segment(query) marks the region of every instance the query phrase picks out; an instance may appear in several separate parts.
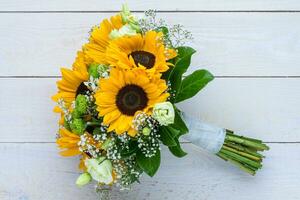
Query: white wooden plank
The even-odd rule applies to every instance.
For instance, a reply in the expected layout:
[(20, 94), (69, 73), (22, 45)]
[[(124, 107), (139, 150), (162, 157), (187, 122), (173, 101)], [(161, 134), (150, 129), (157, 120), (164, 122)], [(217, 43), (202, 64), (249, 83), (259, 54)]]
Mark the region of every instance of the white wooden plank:
[(299, 97), (300, 93), (299, 83), (300, 79), (257, 79), (216, 79), (197, 96), (181, 104), (181, 108), (192, 115), (198, 117), (204, 121), (224, 127), (235, 131), (239, 134), (256, 138), (260, 138), (266, 141), (300, 141), (299, 135), (300, 131), (299, 125), (300, 119), (299, 115), (300, 111)]
[[(119, 192), (116, 188), (113, 192), (113, 200), (127, 199), (136, 200), (153, 200), (172, 199), (177, 200), (184, 199), (188, 200), (199, 199), (203, 199), (258, 200), (263, 200), (267, 199), (278, 200), (286, 199), (293, 200), (299, 199), (300, 194), (299, 189), (300, 182), (299, 173), (300, 158), (299, 154), (300, 148), (300, 144), (270, 144), (271, 150), (265, 153), (267, 157), (265, 160), (263, 169), (254, 177), (246, 174), (233, 166), (214, 156), (203, 152), (190, 144), (184, 144), (183, 147), (189, 154), (185, 157), (181, 159), (174, 157), (164, 148), (163, 149), (161, 168), (154, 178), (148, 178), (145, 174), (141, 180), (141, 184), (134, 185), (133, 190), (125, 192)], [(33, 200), (51, 200), (62, 199), (66, 200), (77, 199), (84, 199), (88, 200), (97, 199), (92, 184), (83, 188), (77, 188), (74, 183), (78, 175), (76, 158), (63, 158), (58, 156), (55, 144), (0, 144), (0, 173), (1, 177), (0, 182), (0, 195), (1, 199), (6, 200), (28, 199)]]
[[(194, 11), (201, 10), (209, 11), (212, 10), (278, 10), (299, 10), (300, 6), (299, 1), (295, 0), (287, 0), (283, 1), (279, 0), (254, 0), (248, 1), (226, 0), (185, 0), (187, 1), (173, 0), (174, 1), (166, 0), (162, 1), (156, 0), (146, 0), (142, 1), (136, 0), (128, 0), (126, 1), (132, 10), (137, 10), (142, 11), (149, 8), (161, 10), (181, 11), (190, 10)], [(116, 11), (120, 10), (120, 6), (125, 2), (121, 0), (114, 0), (113, 4), (110, 0), (91, 0), (87, 1), (73, 0), (63, 0), (65, 1), (55, 0), (50, 1), (44, 0), (25, 0), (21, 1), (15, 0), (2, 0), (0, 8), (1, 11), (58, 11), (63, 10), (72, 11), (76, 10), (81, 11), (95, 11), (93, 10), (101, 11), (112, 10)]]
[[(190, 100), (179, 105), (188, 113), (192, 114), (207, 122), (238, 131), (239, 133), (269, 141), (282, 142), (300, 141), (299, 115), (300, 111), (299, 100), (300, 96), (300, 79), (251, 79), (227, 78), (225, 79), (216, 79), (210, 84), (204, 90), (191, 100)], [(56, 92), (55, 85), (56, 79), (44, 78), (46, 79), (0, 79), (0, 91), (2, 98), (0, 98), (0, 121), (1, 133), (0, 142), (53, 142), (58, 128), (57, 124), (58, 116), (51, 111), (55, 104), (49, 98)]]
[[(300, 13), (182, 13), (160, 13), (161, 16), (171, 23), (182, 23), (193, 33), (195, 39), (192, 44), (198, 51), (193, 60), (191, 69), (206, 68), (219, 76), (300, 76), (300, 70), (300, 28), (299, 24), (300, 18)], [(70, 66), (74, 59), (76, 52), (87, 39), (90, 28), (101, 21), (102, 19), (111, 15), (111, 13), (63, 13), (5, 14), (1, 13), (0, 18), (0, 58), (0, 76), (28, 76), (35, 75), (39, 76), (59, 75), (59, 66)]]

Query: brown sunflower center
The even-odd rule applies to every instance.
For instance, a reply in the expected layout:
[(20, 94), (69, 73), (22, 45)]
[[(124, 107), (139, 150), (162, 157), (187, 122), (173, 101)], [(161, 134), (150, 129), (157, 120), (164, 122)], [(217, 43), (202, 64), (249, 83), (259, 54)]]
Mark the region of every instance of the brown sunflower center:
[(76, 91), (76, 97), (80, 94), (84, 95), (90, 90), (88, 88), (84, 83), (83, 81), (79, 86)]
[(131, 57), (133, 58), (136, 65), (140, 64), (144, 66), (148, 69), (150, 69), (154, 66), (155, 62), (155, 56), (151, 53), (144, 51), (136, 51), (132, 52), (129, 56), (133, 56)]
[(116, 100), (116, 104), (118, 108), (122, 113), (126, 115), (132, 116), (134, 115), (136, 111), (144, 109), (147, 105), (148, 101), (148, 99), (147, 95), (143, 89), (144, 88), (142, 88), (136, 85), (132, 84), (131, 85), (127, 85), (120, 89), (117, 95)]

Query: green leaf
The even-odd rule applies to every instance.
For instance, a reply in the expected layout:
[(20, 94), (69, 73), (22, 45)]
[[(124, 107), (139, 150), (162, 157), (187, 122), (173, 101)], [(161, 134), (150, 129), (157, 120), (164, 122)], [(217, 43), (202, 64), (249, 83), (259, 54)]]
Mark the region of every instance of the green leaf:
[(176, 138), (180, 132), (180, 131), (169, 126), (161, 126), (159, 132), (160, 130), (160, 135), (161, 135), (160, 139), (164, 145), (171, 147), (169, 146), (175, 146), (177, 145), (176, 141), (175, 137)]
[(161, 161), (160, 155), (160, 151), (156, 151), (158, 152), (153, 156), (149, 158), (147, 157), (139, 150), (138, 152), (137, 150), (137, 163), (142, 170), (147, 174), (152, 177), (154, 176), (158, 169), (160, 165), (160, 159)]
[(169, 78), (171, 85), (172, 90), (176, 91), (177, 94), (181, 86), (182, 76), (187, 70), (190, 65), (191, 60), (191, 56), (196, 52), (193, 48), (189, 47), (178, 47), (177, 50), (178, 50), (178, 54), (177, 59), (175, 65), (173, 69), (169, 75)]
[(177, 138), (176, 141), (177, 145), (175, 146), (169, 147), (169, 149), (174, 156), (179, 157), (185, 157), (183, 156), (187, 155), (187, 153), (183, 151)]
[(177, 129), (181, 131), (180, 132), (179, 136), (183, 135), (187, 133), (188, 133), (189, 130), (182, 118), (180, 113), (180, 109), (179, 111), (174, 105), (175, 115), (174, 124), (172, 126)]
[[(170, 76), (172, 73), (173, 68), (171, 65), (167, 71), (162, 73), (162, 79), (166, 80), (167, 83), (170, 78)], [(173, 59), (166, 61), (173, 64), (174, 66), (175, 64), (175, 59), (177, 58), (173, 58)]]
[(160, 32), (162, 32), (165, 36), (169, 34), (169, 31), (167, 27), (163, 26), (156, 28), (155, 31)]
[(138, 150), (138, 146), (137, 141), (133, 141), (131, 140), (128, 145), (129, 147), (129, 149), (124, 148), (124, 149), (121, 150), (121, 157), (124, 158), (128, 157), (134, 153)]
[(183, 79), (182, 82), (179, 93), (177, 95), (175, 101), (177, 103), (192, 97), (197, 94), (200, 90), (206, 86), (208, 82), (212, 81), (214, 77), (213, 76), (209, 71), (205, 70), (197, 70)]

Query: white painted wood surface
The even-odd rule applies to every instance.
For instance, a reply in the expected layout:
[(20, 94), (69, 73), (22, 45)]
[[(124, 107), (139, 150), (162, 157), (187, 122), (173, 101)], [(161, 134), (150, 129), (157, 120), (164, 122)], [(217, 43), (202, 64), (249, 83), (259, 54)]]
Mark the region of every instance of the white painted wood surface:
[[(300, 172), (300, 66), (300, 2), (296, 0), (254, 0), (250, 1), (224, 0), (149, 1), (127, 0), (129, 6), (136, 11), (152, 8), (162, 11), (158, 14), (171, 23), (182, 23), (193, 32), (195, 39), (193, 45), (198, 51), (193, 60), (193, 68), (207, 68), (218, 76), (205, 90), (194, 98), (180, 105), (186, 111), (208, 122), (236, 130), (240, 133), (270, 142), (271, 149), (267, 154), (264, 167), (255, 177), (251, 177), (225, 162), (196, 148), (191, 144), (182, 144), (190, 154), (184, 159), (177, 159), (164, 150), (162, 167), (154, 179), (144, 177), (141, 184), (134, 187), (133, 191), (127, 192), (114, 191), (112, 199), (141, 200), (184, 199), (189, 200), (198, 199), (216, 200), (220, 199), (299, 200)], [(95, 0), (82, 1), (78, 0), (51, 0), (0, 0), (0, 108), (0, 200), (52, 200), (97, 199), (91, 187), (79, 189), (73, 184), (79, 172), (76, 168), (76, 159), (66, 159), (59, 156), (54, 141), (57, 125), (57, 117), (51, 112), (53, 105), (49, 97), (55, 92), (55, 86), (60, 66), (71, 64), (76, 52), (85, 41), (90, 27), (119, 9), (123, 1)]]
[[(275, 141), (289, 142), (300, 141), (299, 115), (300, 111), (299, 101), (300, 97), (300, 79), (268, 78), (269, 79), (255, 78), (248, 79), (232, 78), (217, 78), (212, 82), (200, 93), (192, 99), (180, 104), (180, 107), (187, 112), (207, 122), (231, 129), (249, 136), (259, 138), (269, 142), (277, 142)], [(11, 127), (14, 127), (14, 134), (4, 134), (0, 138), (0, 142), (55, 142), (54, 134), (57, 130), (58, 116), (51, 112), (55, 104), (50, 100), (50, 96), (55, 93), (56, 89), (55, 83), (57, 79), (47, 78), (6, 78), (0, 80), (0, 85), (1, 95), (5, 97), (0, 99), (0, 104), (5, 106), (0, 106), (0, 118), (6, 120), (0, 120), (0, 126), (3, 132), (7, 133), (11, 132)]]
[[(195, 39), (192, 45), (198, 51), (193, 60), (191, 69), (206, 68), (216, 75), (223, 76), (300, 76), (300, 67), (300, 13), (176, 13), (161, 13), (158, 15), (171, 24), (180, 23), (185, 25), (193, 34)], [(54, 76), (59, 75), (59, 66), (70, 66), (76, 53), (87, 40), (90, 28), (100, 22), (104, 18), (110, 16), (114, 13), (28, 13), (24, 14), (0, 13), (0, 18), (5, 20), (0, 20), (0, 60), (1, 70), (0, 75), (11, 76), (33, 76)]]
[(0, 9), (2, 11), (120, 11), (120, 5), (127, 1), (131, 9), (137, 11), (143, 11), (150, 8), (152, 9), (168, 11), (216, 11), (226, 11), (231, 10), (235, 11), (246, 10), (265, 10), (269, 11), (278, 10), (299, 10), (300, 6), (298, 0), (249, 0), (245, 1), (235, 0), (189, 0), (181, 1), (175, 0), (171, 1), (167, 0), (126, 0), (128, 1), (120, 0), (87, 0), (85, 3), (80, 0), (53, 0), (49, 1), (45, 0), (24, 0), (20, 1), (16, 0), (1, 0)]
[[(155, 200), (173, 199), (178, 200), (185, 199), (189, 200), (208, 199), (240, 199), (244, 200), (271, 199), (279, 199), (298, 200), (300, 180), (298, 175), (300, 159), (300, 145), (296, 144), (270, 144), (272, 150), (266, 153), (267, 157), (264, 163), (264, 168), (254, 177), (247, 174), (214, 156), (202, 151), (190, 144), (184, 144), (183, 147), (189, 154), (185, 157), (181, 159), (176, 158), (172, 155), (164, 148), (162, 155), (163, 159), (161, 168), (154, 178), (148, 178), (145, 174), (141, 180), (142, 184), (135, 184), (133, 190), (129, 192), (120, 192), (116, 189), (113, 193), (113, 199), (132, 200), (154, 199)], [(6, 162), (0, 162), (1, 171), (0, 192), (0, 200), (15, 199), (34, 199), (69, 200), (74, 199), (95, 200), (97, 199), (92, 186), (82, 188), (78, 188), (73, 184), (78, 175), (77, 166), (77, 159), (73, 158), (66, 159), (57, 155), (57, 151), (54, 144), (36, 144), (0, 144), (1, 159)]]

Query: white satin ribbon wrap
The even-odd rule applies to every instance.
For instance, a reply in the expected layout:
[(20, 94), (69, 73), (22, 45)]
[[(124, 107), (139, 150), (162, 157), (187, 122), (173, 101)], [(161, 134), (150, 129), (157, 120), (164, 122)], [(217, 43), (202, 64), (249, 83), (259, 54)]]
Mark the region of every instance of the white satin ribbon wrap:
[(214, 154), (218, 153), (221, 149), (225, 139), (226, 134), (226, 130), (225, 129), (214, 126), (201, 122), (200, 120), (185, 113), (183, 113), (183, 118), (186, 124), (189, 129), (189, 133), (186, 134), (181, 137), (189, 141), (195, 145), (205, 150)]

